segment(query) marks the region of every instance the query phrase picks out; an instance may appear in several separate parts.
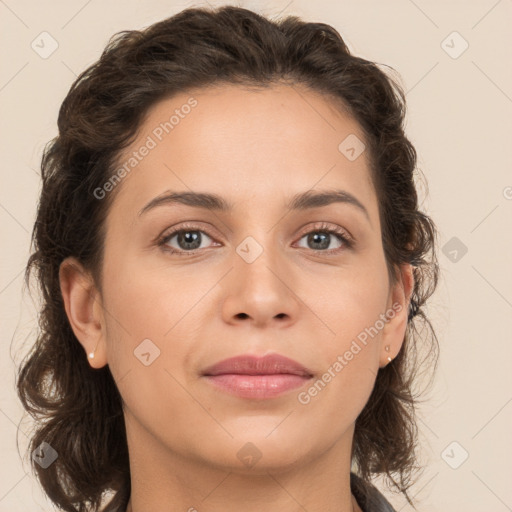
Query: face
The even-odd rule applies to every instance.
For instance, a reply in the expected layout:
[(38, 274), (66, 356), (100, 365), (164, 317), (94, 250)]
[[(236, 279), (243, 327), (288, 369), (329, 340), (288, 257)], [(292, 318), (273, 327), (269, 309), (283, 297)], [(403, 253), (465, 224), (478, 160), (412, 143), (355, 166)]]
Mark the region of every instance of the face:
[[(97, 338), (80, 337), (87, 351), (98, 349), (93, 366), (108, 364), (122, 396), (130, 443), (134, 445), (142, 432), (169, 453), (210, 464), (244, 470), (243, 456), (262, 457), (255, 469), (263, 470), (304, 462), (349, 439), (355, 421), (370, 396), (378, 369), (400, 350), (404, 332), (402, 287), (390, 283), (383, 251), (377, 199), (369, 173), (368, 152), (364, 151), (356, 158), (365, 137), (357, 123), (321, 95), (296, 86), (278, 85), (260, 91), (225, 86), (184, 93), (159, 103), (150, 110), (134, 143), (119, 157), (120, 182), (107, 184), (97, 195), (116, 194), (107, 218), (101, 295), (93, 312), (98, 320)], [(240, 375), (232, 368), (222, 376), (204, 375), (213, 364), (237, 356), (259, 356), (280, 355), (297, 362), (296, 366), (255, 365), (263, 375)], [(174, 192), (218, 195), (219, 204), (193, 199), (169, 200)], [(314, 194), (337, 191), (336, 200), (310, 200)]]

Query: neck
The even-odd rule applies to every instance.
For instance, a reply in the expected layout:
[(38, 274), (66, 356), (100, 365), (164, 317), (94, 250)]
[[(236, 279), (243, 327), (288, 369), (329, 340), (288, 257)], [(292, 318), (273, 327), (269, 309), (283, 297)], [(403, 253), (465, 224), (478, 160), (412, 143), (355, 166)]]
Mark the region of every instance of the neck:
[(323, 453), (284, 467), (263, 465), (263, 457), (256, 465), (249, 469), (228, 464), (214, 464), (210, 461), (180, 454), (163, 445), (131, 417), (126, 422), (130, 461), (131, 483), (131, 496), (126, 512), (167, 512), (172, 504), (172, 509), (190, 512), (233, 512), (243, 510), (247, 512), (273, 511), (286, 512), (302, 512), (306, 510), (321, 510), (325, 512), (362, 512), (350, 491), (350, 460), (353, 425), (338, 442)]

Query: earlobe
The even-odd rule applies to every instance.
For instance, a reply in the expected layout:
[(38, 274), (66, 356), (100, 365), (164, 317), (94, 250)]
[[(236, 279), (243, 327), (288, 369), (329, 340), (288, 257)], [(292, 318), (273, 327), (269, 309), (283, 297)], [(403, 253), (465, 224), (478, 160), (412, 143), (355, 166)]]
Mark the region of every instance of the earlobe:
[(397, 282), (393, 286), (391, 290), (386, 313), (388, 320), (383, 330), (379, 367), (382, 368), (388, 365), (397, 355), (402, 347), (408, 322), (410, 298), (414, 289), (414, 277), (413, 273), (414, 267), (410, 264), (401, 264), (400, 271)]
[(89, 272), (87, 272), (76, 258), (69, 257), (61, 263), (59, 270), (59, 277), (60, 287), (68, 320), (75, 335), (85, 351), (84, 357), (88, 358), (90, 365), (95, 368), (100, 368), (107, 365), (104, 335), (104, 320), (99, 293)]

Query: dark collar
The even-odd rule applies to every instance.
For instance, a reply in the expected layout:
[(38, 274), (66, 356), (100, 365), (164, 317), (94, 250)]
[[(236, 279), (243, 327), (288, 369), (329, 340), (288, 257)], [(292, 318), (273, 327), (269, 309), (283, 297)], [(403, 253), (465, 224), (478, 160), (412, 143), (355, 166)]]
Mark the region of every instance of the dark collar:
[(350, 479), (351, 491), (363, 512), (396, 512), (395, 510), (382, 494), (378, 490), (376, 487), (371, 484), (366, 482), (356, 474), (351, 472), (350, 475)]

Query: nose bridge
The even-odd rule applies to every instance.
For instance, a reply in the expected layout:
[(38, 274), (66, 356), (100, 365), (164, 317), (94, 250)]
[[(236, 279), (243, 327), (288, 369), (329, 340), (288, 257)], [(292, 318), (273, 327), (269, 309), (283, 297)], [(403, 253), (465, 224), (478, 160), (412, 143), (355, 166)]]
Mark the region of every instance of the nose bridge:
[(279, 225), (279, 215), (268, 208), (263, 209), (263, 205), (260, 203), (254, 205), (249, 197), (245, 202), (244, 213), (238, 228), (238, 234), (241, 238), (235, 246), (236, 252), (239, 257), (245, 265), (253, 265), (257, 262), (256, 266), (259, 272), (261, 266), (265, 267), (265, 263), (271, 267), (276, 264), (281, 247), (277, 234)]
[(283, 285), (276, 275), (277, 269), (284, 267), (279, 263), (282, 256), (278, 241), (276, 238), (274, 230), (268, 230), (261, 226), (258, 230), (250, 230), (248, 235), (236, 246), (236, 253), (238, 257), (235, 261), (235, 271), (242, 279), (245, 284), (258, 287), (275, 287), (279, 288)]
[(258, 324), (262, 325), (276, 317), (280, 318), (284, 315), (290, 318), (295, 316), (297, 306), (297, 300), (288, 281), (291, 273), (284, 270), (287, 264), (284, 260), (285, 256), (278, 242), (275, 230), (267, 228), (261, 221), (257, 228), (249, 229), (246, 236), (238, 244), (235, 249), (236, 255), (225, 304), (225, 314), (231, 319), (242, 314), (251, 318)]

